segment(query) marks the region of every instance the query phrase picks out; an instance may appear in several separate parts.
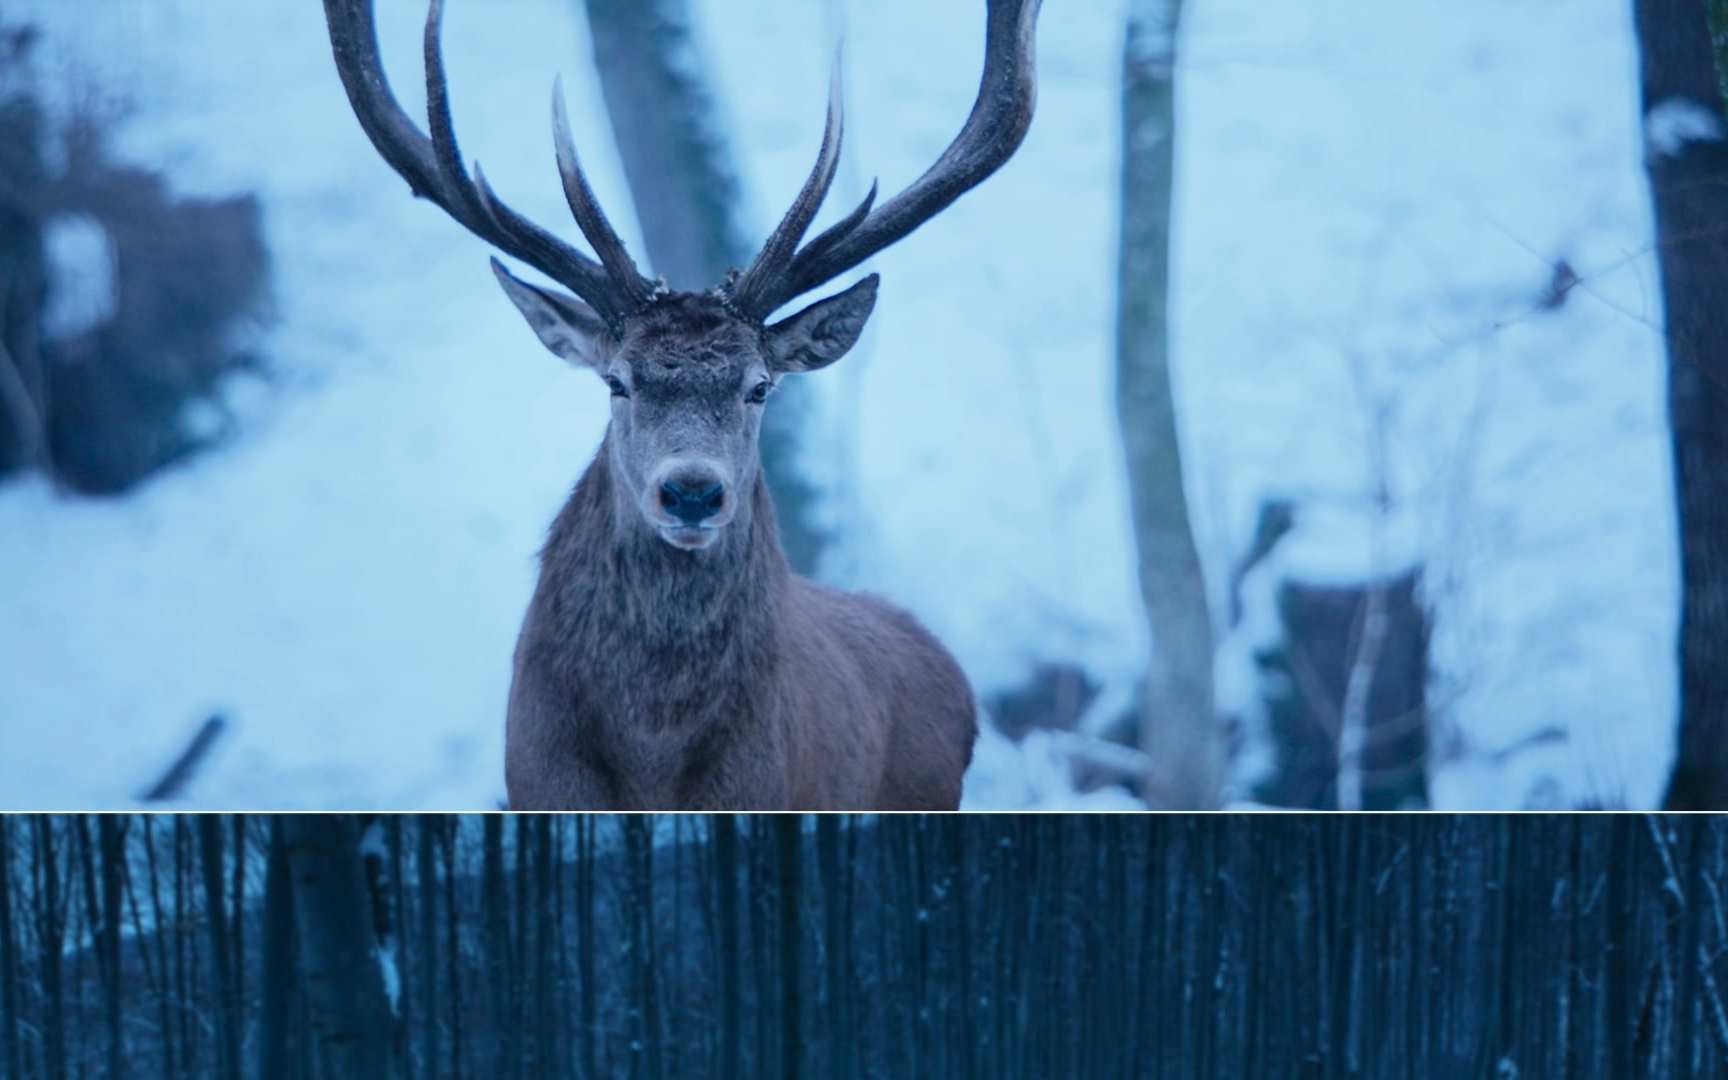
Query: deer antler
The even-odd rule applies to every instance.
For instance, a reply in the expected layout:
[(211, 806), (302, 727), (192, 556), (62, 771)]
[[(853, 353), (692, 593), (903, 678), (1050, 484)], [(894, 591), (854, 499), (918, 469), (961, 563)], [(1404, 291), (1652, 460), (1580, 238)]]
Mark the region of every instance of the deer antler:
[(454, 133), (440, 43), (443, 0), (431, 0), (424, 33), (424, 47), (430, 139), (420, 131), (395, 98), (382, 71), (372, 0), (323, 0), (337, 68), (356, 116), (380, 155), (406, 180), (416, 195), (430, 199), (476, 236), (548, 275), (589, 303), (615, 329), (623, 318), (649, 304), (659, 288), (641, 275), (593, 196), (574, 152), (559, 87), (554, 86), (553, 127), (559, 168), (566, 196), (581, 231), (601, 259), (598, 263), (505, 205), (492, 191), (477, 163), (472, 180), (463, 166)]
[(899, 194), (874, 210), (875, 184), (856, 210), (793, 253), (832, 183), (843, 133), (837, 62), (831, 79), (828, 121), (816, 165), (794, 203), (750, 266), (723, 289), (733, 309), (759, 322), (783, 304), (850, 269), (911, 233), (1001, 166), (1016, 150), (1031, 123), (1035, 100), (1033, 62), (1036, 17), (1041, 0), (988, 0), (985, 65), (977, 98), (963, 129), (930, 169)]

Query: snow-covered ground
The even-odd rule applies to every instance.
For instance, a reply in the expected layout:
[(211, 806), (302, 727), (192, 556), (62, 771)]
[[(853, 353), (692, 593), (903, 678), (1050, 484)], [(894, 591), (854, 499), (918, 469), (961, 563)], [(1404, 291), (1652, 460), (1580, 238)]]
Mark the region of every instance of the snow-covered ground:
[[(1191, 503), (1218, 595), (1264, 496), (1292, 496), (1310, 511), (1279, 564), (1313, 578), (1421, 558), (1437, 610), (1435, 800), (1449, 808), (1656, 801), (1672, 751), (1677, 575), (1661, 393), (1660, 309), (1640, 161), (1631, 21), (1623, 0), (1338, 0), (1282, 7), (1244, 0), (1188, 0), (1180, 81), (1174, 328)], [(0, 808), (66, 809), (126, 806), (213, 710), (232, 724), (186, 800), (206, 808), (489, 808), (501, 800), (501, 719), (510, 653), (544, 528), (601, 437), (605, 390), (545, 355), (492, 282), (483, 245), (408, 192), (362, 137), (336, 79), (318, 6), (298, 0), (22, 0), (7, 10), (47, 31), (41, 71), (64, 106), (123, 102), (115, 149), (192, 194), (259, 193), (271, 244), (276, 317), (258, 343), (279, 377), (232, 387), (241, 436), (121, 501), (66, 500), (35, 478), (0, 486)], [(1080, 663), (1121, 696), (1145, 652), (1111, 394), (1121, 3), (1050, 1), (1040, 21), (1038, 117), (1020, 153), (995, 178), (874, 262), (883, 294), (860, 349), (818, 376), (828, 443), (811, 456), (845, 542), (824, 575), (905, 603), (950, 644), (983, 694), (1016, 683), (1036, 658)], [(851, 207), (874, 176), (893, 192), (934, 161), (969, 109), (981, 56), (982, 4), (904, 0), (696, 0), (753, 217), (765, 234), (810, 167), (833, 42), (844, 36), (849, 142), (832, 206)], [(581, 153), (601, 200), (639, 251), (576, 0), (450, 0), (445, 32), (458, 135), (513, 206), (571, 236), (552, 161), (546, 94), (562, 71)], [(1053, 742), (989, 737), (968, 780), (968, 807), (1122, 805), (1068, 791)], [(405, 102), (417, 104), (420, 0), (378, 0), (387, 62)], [(1557, 311), (1536, 304), (1560, 257), (1585, 279)], [(1221, 660), (1226, 687), (1242, 687), (1237, 640)], [(1366, 498), (1378, 471), (1392, 494), (1384, 514)], [(1506, 753), (1549, 727), (1566, 735)]]

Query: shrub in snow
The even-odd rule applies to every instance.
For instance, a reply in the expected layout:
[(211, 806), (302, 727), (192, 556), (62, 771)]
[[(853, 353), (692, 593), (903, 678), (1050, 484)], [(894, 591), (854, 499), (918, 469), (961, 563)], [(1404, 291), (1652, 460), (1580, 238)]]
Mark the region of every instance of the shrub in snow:
[[(175, 198), (162, 176), (109, 161), (97, 126), (81, 120), (59, 136), (66, 148), (64, 171), (51, 177), (44, 168), (42, 112), (27, 86), (12, 78), (0, 107), (0, 301), (4, 304), (6, 357), (0, 368), (0, 474), (37, 464), (68, 488), (88, 493), (117, 493), (218, 439), (229, 429), (213, 397), (223, 376), (254, 363), (237, 344), (239, 330), (262, 312), (267, 265), (259, 203), (251, 196), (209, 200)], [(16, 33), (0, 38), (14, 69), (21, 68), (30, 37)]]
[[(1362, 718), (1365, 731), (1360, 769), (1361, 809), (1405, 809), (1427, 805), (1425, 694), (1428, 628), (1417, 598), (1420, 574), (1413, 570), (1386, 580), (1346, 586), (1308, 584), (1287, 579), (1279, 584), (1276, 601), (1285, 638), (1257, 657), (1263, 672), (1266, 714), (1278, 764), (1272, 776), (1256, 790), (1256, 798), (1278, 805), (1311, 808), (1337, 808), (1339, 730), (1353, 678), (1366, 679)], [(1364, 617), (1371, 590), (1378, 590), (1385, 614), (1383, 636), (1371, 659), (1365, 647)]]

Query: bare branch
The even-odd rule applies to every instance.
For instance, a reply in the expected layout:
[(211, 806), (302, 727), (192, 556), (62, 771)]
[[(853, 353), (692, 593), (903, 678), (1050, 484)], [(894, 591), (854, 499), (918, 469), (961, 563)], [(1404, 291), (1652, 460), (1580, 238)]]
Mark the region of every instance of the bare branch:
[(186, 786), (226, 726), (226, 722), (222, 714), (213, 714), (204, 722), (187, 747), (158, 781), (139, 797), (143, 801), (160, 801), (175, 798)]

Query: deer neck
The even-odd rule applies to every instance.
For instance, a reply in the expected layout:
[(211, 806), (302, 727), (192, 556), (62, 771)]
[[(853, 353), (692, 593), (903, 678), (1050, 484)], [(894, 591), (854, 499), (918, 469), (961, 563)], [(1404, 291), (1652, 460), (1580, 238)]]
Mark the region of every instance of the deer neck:
[(771, 497), (759, 470), (743, 507), (713, 546), (694, 552), (677, 549), (663, 541), (642, 518), (629, 495), (616, 483), (608, 463), (609, 447), (603, 444), (554, 525), (542, 556), (543, 578), (552, 579), (575, 629), (609, 640), (613, 649), (627, 648), (675, 666), (702, 665), (710, 656), (717, 662), (733, 662), (770, 647), (779, 601), (790, 572), (779, 537)]

